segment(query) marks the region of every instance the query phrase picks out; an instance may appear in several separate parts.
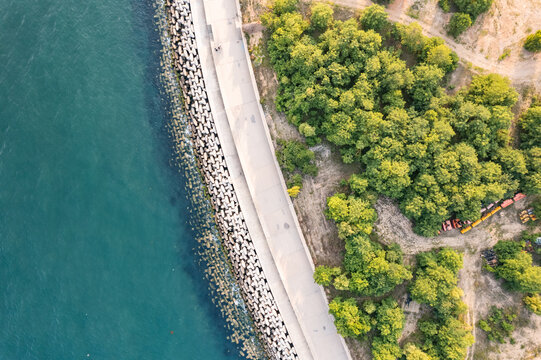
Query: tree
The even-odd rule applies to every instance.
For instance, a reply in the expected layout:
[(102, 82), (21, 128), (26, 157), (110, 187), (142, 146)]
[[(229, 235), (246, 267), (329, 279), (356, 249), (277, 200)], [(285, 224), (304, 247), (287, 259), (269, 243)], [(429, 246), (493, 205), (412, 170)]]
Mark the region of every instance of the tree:
[(402, 352), (398, 343), (394, 342), (389, 342), (379, 337), (374, 337), (372, 343), (372, 347), (371, 349), (374, 360), (395, 360), (401, 356)]
[(384, 7), (380, 5), (372, 5), (363, 10), (360, 17), (360, 22), (363, 29), (367, 30), (371, 29), (378, 32), (382, 31), (385, 27), (389, 25), (388, 19), (388, 15), (386, 12)]
[(532, 266), (532, 258), (530, 254), (521, 251), (514, 256), (509, 258), (505, 258), (501, 261), (501, 265), (497, 266), (496, 271), (497, 275), (508, 281), (509, 285), (515, 290), (527, 293), (534, 293), (541, 292), (541, 267), (537, 266)]
[(274, 13), (278, 15), (295, 11), (297, 7), (298, 0), (274, 0), (274, 1), (271, 7)]
[(441, 359), (458, 360), (463, 360), (467, 353), (467, 348), (474, 344), (474, 338), (471, 332), (471, 327), (459, 320), (452, 317), (445, 319), (439, 327), (437, 336), (434, 338), (436, 345), (436, 349), (439, 354)]
[(520, 133), (521, 147), (527, 149), (536, 146), (540, 146), (541, 142), (541, 106), (532, 106), (520, 117), (519, 124), (521, 132)]
[(394, 299), (390, 298), (385, 298), (381, 303), (376, 312), (376, 328), (378, 331), (380, 336), (388, 342), (397, 342), (403, 330), (405, 317), (402, 310)]
[(436, 46), (430, 47), (427, 51), (426, 55), (425, 60), (427, 64), (436, 65), (447, 73), (451, 72), (457, 67), (458, 63), (458, 57), (455, 52), (450, 49), (450, 48), (443, 43)]
[(504, 147), (497, 150), (494, 157), (501, 165), (504, 171), (512, 176), (516, 179), (522, 179), (528, 172), (526, 164), (526, 160), (524, 156), (524, 153), (520, 150), (509, 147)]
[(386, 293), (405, 280), (411, 279), (412, 275), (410, 271), (401, 263), (391, 262), (386, 259), (386, 251), (378, 244), (373, 242), (364, 235), (359, 235), (346, 240), (346, 253), (344, 257), (344, 267), (347, 272), (351, 274), (349, 286), (349, 290), (362, 295), (378, 296)]
[(333, 315), (335, 319), (334, 323), (335, 323), (338, 333), (344, 337), (352, 337), (360, 339), (371, 329), (370, 321), (370, 317), (359, 309), (354, 299), (347, 299), (343, 300), (340, 298), (334, 298), (329, 304), (329, 313)]
[(333, 16), (334, 12), (332, 8), (329, 4), (323, 3), (317, 3), (311, 6), (311, 23), (314, 28), (321, 31), (326, 30), (333, 21)]
[(413, 104), (416, 109), (420, 111), (425, 110), (429, 107), (432, 97), (438, 97), (442, 95), (442, 89), (440, 86), (442, 80), (444, 76), (444, 71), (433, 65), (418, 65), (414, 71), (414, 77), (415, 79), (411, 88), (410, 93), (413, 100)]
[(316, 267), (314, 274), (314, 281), (318, 284), (323, 286), (327, 286), (330, 285), (331, 281), (332, 281), (333, 277), (340, 275), (341, 271), (339, 267), (331, 267), (323, 265), (321, 266)]
[(422, 28), (416, 21), (408, 25), (396, 24), (396, 29), (402, 44), (405, 47), (410, 51), (415, 54), (420, 54), (424, 48), (425, 42), (425, 38), (422, 32)]
[(460, 11), (460, 12), (469, 14), (474, 19), (482, 13), (488, 10), (491, 5), (493, 0), (452, 0), (455, 4)]
[(309, 137), (314, 137), (316, 134), (315, 128), (311, 126), (307, 123), (303, 123), (299, 125), (299, 132), (304, 136), (308, 138)]
[(432, 357), (423, 351), (418, 347), (415, 344), (409, 343), (404, 347), (404, 354), (406, 358), (406, 360), (432, 360)]
[(453, 14), (447, 27), (447, 32), (451, 35), (456, 38), (468, 28), (472, 25), (472, 21), (469, 14), (461, 13), (460, 12)]
[(475, 77), (472, 81), (467, 91), (465, 99), (478, 104), (493, 106), (499, 105), (510, 107), (514, 105), (518, 98), (518, 94), (510, 85), (509, 79), (497, 74), (490, 74), (486, 75), (480, 75)]
[(300, 191), (300, 186), (296, 185), (289, 188), (287, 190), (288, 194), (291, 198), (295, 198), (299, 195)]
[(524, 48), (529, 51), (532, 52), (536, 52), (541, 50), (541, 30), (539, 30), (534, 33), (529, 35), (526, 39), (524, 44)]
[(327, 199), (327, 217), (336, 222), (339, 230), (339, 237), (342, 239), (359, 234), (359, 233), (370, 234), (372, 231), (373, 224), (377, 217), (376, 211), (372, 208), (370, 202), (366, 200), (352, 196), (346, 198), (345, 194), (338, 193)]
[(438, 0), (438, 4), (444, 12), (448, 12), (450, 11), (450, 7), (449, 0)]
[(385, 159), (380, 162), (369, 163), (365, 173), (371, 178), (374, 187), (378, 192), (393, 198), (400, 198), (403, 194), (405, 189), (411, 184), (411, 180), (409, 176), (410, 167), (406, 161)]
[(461, 299), (463, 293), (461, 289), (456, 286), (458, 281), (457, 276), (458, 271), (462, 266), (462, 257), (452, 249), (444, 248), (437, 253), (431, 252), (418, 254), (417, 258), (418, 264), (415, 281), (411, 284), (409, 289), (413, 299), (418, 302), (427, 304), (435, 308), (439, 315), (447, 317), (461, 315), (465, 310), (465, 306)]
[(510, 240), (501, 240), (494, 246), (494, 250), (499, 260), (502, 261), (515, 258), (520, 252), (522, 248), (519, 242), (514, 241)]

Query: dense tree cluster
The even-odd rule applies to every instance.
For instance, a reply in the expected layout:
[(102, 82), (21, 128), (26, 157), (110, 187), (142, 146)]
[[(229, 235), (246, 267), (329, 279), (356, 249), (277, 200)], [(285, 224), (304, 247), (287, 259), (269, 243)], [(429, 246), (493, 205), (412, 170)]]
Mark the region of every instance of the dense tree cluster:
[(524, 176), (522, 186), (526, 192), (537, 194), (541, 194), (541, 99), (534, 99), (531, 106), (521, 117), (519, 123), (521, 147), (524, 154), (526, 165), (526, 172)]
[(394, 299), (390, 298), (385, 298), (381, 303), (376, 312), (376, 333), (372, 340), (372, 354), (374, 360), (394, 360), (400, 357), (402, 353), (402, 351), (398, 343), (398, 340), (402, 333), (405, 318), (402, 310)]
[[(359, 162), (365, 170), (360, 176), (368, 182), (370, 189), (398, 200), (404, 213), (416, 222), (415, 231), (426, 236), (436, 234), (443, 221), (451, 216), (472, 220), (479, 219), (482, 204), (497, 200), (517, 189), (527, 181), (535, 191), (541, 180), (536, 168), (540, 163), (541, 149), (533, 148), (519, 150), (510, 147), (509, 129), (513, 116), (511, 109), (518, 97), (506, 79), (494, 74), (475, 77), (470, 86), (461, 90), (454, 96), (447, 96), (442, 86), (446, 74), (454, 69), (458, 61), (457, 55), (445, 45), (442, 39), (425, 37), (418, 24), (403, 25), (389, 23), (384, 9), (377, 5), (365, 9), (358, 20), (330, 20), (331, 6), (320, 4), (312, 9), (312, 18), (317, 17), (317, 27), (297, 12), (283, 12), (284, 8), (292, 9), (293, 0), (280, 0), (289, 4), (264, 16), (264, 22), (270, 31), (268, 50), (279, 81), (279, 89), (276, 104), (310, 141), (323, 137), (338, 147), (345, 163)], [(382, 35), (416, 57), (417, 64), (409, 69), (397, 50), (383, 46)], [(347, 234), (351, 221), (342, 217), (338, 222)], [(335, 202), (346, 209), (352, 200), (341, 197)]]
[(532, 255), (525, 251), (525, 247), (528, 242), (532, 243), (541, 236), (541, 233), (531, 233), (524, 232), (520, 242), (509, 240), (504, 240), (500, 241), (493, 247), (498, 259), (498, 264), (494, 269), (488, 268), (498, 276), (504, 279), (508, 287), (513, 290), (525, 293), (523, 300), (527, 308), (537, 315), (541, 315), (541, 266), (535, 266), (533, 263)]
[(457, 287), (457, 274), (462, 265), (462, 256), (449, 248), (444, 248), (437, 252), (433, 251), (419, 254), (417, 258), (418, 265), (415, 278), (410, 287), (412, 298), (417, 302), (431, 306), (434, 311), (433, 318), (419, 322), (419, 328), (423, 336), (423, 344), (418, 348), (414, 349), (420, 359), (427, 358), (437, 360), (463, 360), (467, 352), (467, 348), (472, 345), (474, 341), (471, 329), (462, 319), (467, 307), (461, 300), (463, 293), (461, 289)]
[[(375, 196), (367, 191), (368, 181), (361, 176), (353, 175), (347, 182), (349, 194), (339, 193), (328, 198), (327, 216), (337, 224), (339, 237), (345, 241), (345, 253), (343, 267), (318, 266), (314, 274), (314, 281), (324, 286), (333, 285), (335, 289), (352, 293), (361, 296), (380, 296), (389, 292), (397, 285), (412, 278), (412, 274), (403, 264), (403, 257), (400, 247), (396, 244), (385, 247), (369, 238), (377, 216), (373, 206)], [(359, 308), (355, 299), (347, 299), (335, 298), (330, 305), (330, 312), (335, 318), (335, 323), (341, 335), (361, 339), (372, 329), (375, 329), (372, 341), (372, 352), (375, 360), (390, 360), (395, 359), (402, 354), (398, 341), (403, 328), (404, 316), (396, 301), (391, 298), (385, 299), (378, 303), (368, 300)]]
[(335, 194), (327, 199), (327, 216), (337, 224), (339, 237), (345, 241), (345, 250), (343, 269), (339, 274), (335, 268), (318, 267), (314, 276), (315, 281), (322, 285), (330, 285), (329, 278), (334, 277), (333, 285), (338, 290), (348, 290), (362, 296), (380, 296), (392, 290), (395, 286), (412, 277), (411, 273), (402, 263), (402, 252), (397, 244), (385, 247), (376, 242), (371, 240), (369, 236), (372, 232), (373, 224), (377, 218), (372, 202), (376, 198), (365, 192), (366, 186), (366, 180), (355, 175), (349, 181), (351, 192), (349, 196), (342, 193)]
[(499, 241), (494, 248), (498, 258), (499, 263), (495, 270), (496, 275), (506, 280), (507, 285), (512, 289), (520, 292), (533, 294), (541, 292), (541, 266), (533, 266), (532, 255), (524, 251), (520, 243), (513, 241)]
[(541, 30), (539, 30), (534, 33), (529, 35), (526, 39), (524, 44), (524, 48), (529, 51), (532, 52), (536, 52), (541, 51)]
[(355, 299), (348, 299), (336, 298), (329, 304), (330, 312), (335, 318), (335, 324), (339, 333), (345, 337), (355, 338), (361, 340), (371, 331), (373, 332), (372, 343), (372, 352), (374, 360), (394, 360), (398, 358), (403, 354), (398, 342), (404, 326), (404, 313), (395, 300), (391, 298), (386, 298), (377, 304), (369, 300), (365, 301), (360, 307)]

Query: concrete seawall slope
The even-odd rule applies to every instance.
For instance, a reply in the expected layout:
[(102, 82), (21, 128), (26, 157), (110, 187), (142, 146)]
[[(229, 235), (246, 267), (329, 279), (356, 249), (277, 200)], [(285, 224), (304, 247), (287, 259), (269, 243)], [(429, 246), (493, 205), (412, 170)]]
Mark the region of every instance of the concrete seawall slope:
[[(228, 159), (228, 164), (238, 158), (238, 175), (243, 177), (245, 192), (239, 196), (241, 207), (250, 208), (257, 220), (252, 218), (250, 230), (267, 277), (272, 278), (269, 282), (282, 316), (301, 359), (351, 359), (344, 341), (337, 333), (332, 316), (328, 314), (328, 304), (322, 289), (313, 282), (312, 276), (314, 267), (278, 165), (262, 109), (241, 28), (240, 11), (236, 0), (204, 0), (191, 2), (194, 21), (205, 81), (209, 90), (209, 98), (216, 121), (219, 133), (229, 133), (233, 142), (235, 156)], [(213, 81), (217, 88), (212, 88)], [(274, 269), (275, 275), (270, 275)], [(207, 44), (202, 43), (206, 38)], [(207, 51), (202, 50), (206, 45)]]

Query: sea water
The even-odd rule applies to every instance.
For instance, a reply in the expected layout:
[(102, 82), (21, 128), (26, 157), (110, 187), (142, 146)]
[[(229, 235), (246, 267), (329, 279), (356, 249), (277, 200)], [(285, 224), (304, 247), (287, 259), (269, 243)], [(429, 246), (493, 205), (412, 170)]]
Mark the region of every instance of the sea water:
[(158, 74), (160, 61), (153, 2), (147, 1), (123, 0), (42, 0), (36, 1), (0, 0), (0, 360), (45, 359), (57, 360), (70, 359), (239, 359), (238, 351), (226, 338), (225, 322), (211, 302), (202, 270), (194, 256), (197, 241), (187, 222), (190, 207), (184, 184), (169, 164), (171, 155), (165, 124), (167, 120)]

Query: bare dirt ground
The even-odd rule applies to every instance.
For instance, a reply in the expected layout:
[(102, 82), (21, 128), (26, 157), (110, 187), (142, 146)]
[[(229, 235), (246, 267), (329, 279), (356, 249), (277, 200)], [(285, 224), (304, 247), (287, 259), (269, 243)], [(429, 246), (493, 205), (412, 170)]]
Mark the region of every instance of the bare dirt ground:
[[(406, 24), (417, 21), (422, 27), (426, 36), (437, 36), (443, 38), (448, 46), (454, 50), (465, 64), (470, 64), (478, 72), (494, 72), (509, 77), (515, 86), (524, 83), (533, 84), (539, 91), (541, 88), (541, 53), (533, 54), (523, 49), (523, 40), (529, 34), (541, 28), (541, 0), (495, 0), (490, 10), (478, 17), (473, 26), (464, 33), (456, 40), (446, 34), (445, 27), (451, 15), (443, 12), (437, 5), (437, 0), (396, 0), (386, 9), (391, 20)], [(362, 9), (373, 4), (370, 0), (334, 0), (334, 4), (358, 9)], [(505, 49), (510, 49), (510, 54), (504, 60), (498, 61)], [(416, 18), (410, 17), (412, 4), (417, 10), (415, 14)]]
[[(416, 253), (446, 246), (464, 252), (464, 266), (459, 275), (459, 285), (465, 292), (464, 300), (469, 308), (467, 320), (474, 327), (478, 320), (486, 316), (491, 305), (521, 307), (520, 325), (514, 334), (515, 344), (495, 345), (489, 342), (480, 329), (474, 329), (476, 344), (469, 350), (468, 359), (541, 359), (541, 317), (533, 315), (522, 308), (521, 295), (507, 292), (493, 275), (482, 269), (481, 250), (492, 247), (500, 239), (517, 239), (527, 227), (519, 222), (517, 213), (525, 207), (529, 200), (525, 199), (502, 211), (463, 236), (456, 229), (434, 238), (425, 238), (417, 235), (413, 232), (411, 223), (401, 212), (392, 200), (382, 197), (377, 203), (378, 220), (374, 226), (381, 241), (389, 244), (395, 242), (400, 244), (406, 256), (406, 261), (410, 263)], [(494, 47), (489, 47), (491, 35), (496, 39), (503, 25), (495, 25), (497, 15), (491, 11), (478, 19), (475, 26), (492, 23), (498, 30), (493, 33), (479, 29), (483, 34), (474, 39), (474, 29), (471, 29), (456, 42), (445, 36), (443, 26), (447, 20), (433, 0), (422, 1), (424, 5), (419, 13), (420, 22), (429, 36), (442, 36), (465, 61), (451, 76), (450, 83), (456, 89), (469, 83), (472, 75), (480, 71), (476, 66), (510, 76), (522, 96), (515, 110), (516, 114), (528, 105), (528, 95), (531, 91), (532, 83), (539, 85), (541, 78), (541, 56), (533, 57), (511, 55), (500, 64), (497, 60), (501, 53), (489, 55), (478, 50), (485, 46), (495, 53)], [(312, 148), (316, 155), (319, 174), (314, 178), (305, 178), (301, 192), (293, 204), (315, 264), (338, 265), (342, 262), (343, 242), (338, 239), (335, 225), (325, 218), (326, 199), (340, 188), (340, 181), (347, 178), (359, 168), (342, 163), (337, 152), (329, 144), (323, 143)], [(252, 54), (253, 67), (267, 122), (275, 147), (277, 139), (301, 139), (300, 134), (275, 107), (274, 103), (277, 87), (277, 79), (270, 65), (263, 44), (264, 34), (258, 18), (267, 8), (268, 0), (242, 0), (243, 21)], [(405, 308), (406, 322), (401, 342), (406, 341), (414, 333), (418, 319), (429, 309), (413, 302)], [(415, 0), (396, 0), (389, 9), (391, 19), (407, 23), (415, 20), (405, 14)], [(349, 348), (354, 359), (370, 359), (369, 345), (346, 339)], [(527, 10), (530, 5), (534, 14), (541, 9), (533, 9), (530, 3), (537, 3), (541, 0), (520, 1), (496, 0), (493, 8), (499, 9), (504, 2)], [(338, 0), (334, 3), (361, 8), (373, 4), (366, 0)], [(339, 7), (335, 10), (340, 19), (352, 16), (354, 9), (346, 7)], [(526, 17), (522, 26), (532, 21), (532, 17)], [(516, 30), (518, 42), (522, 33)], [(405, 296), (401, 296), (400, 302), (405, 303)], [(521, 67), (520, 71), (514, 71), (514, 67)], [(541, 19), (541, 12), (536, 18)]]

